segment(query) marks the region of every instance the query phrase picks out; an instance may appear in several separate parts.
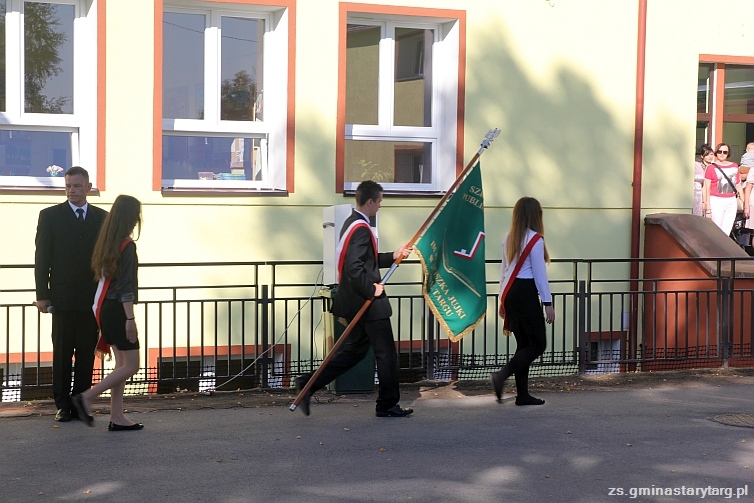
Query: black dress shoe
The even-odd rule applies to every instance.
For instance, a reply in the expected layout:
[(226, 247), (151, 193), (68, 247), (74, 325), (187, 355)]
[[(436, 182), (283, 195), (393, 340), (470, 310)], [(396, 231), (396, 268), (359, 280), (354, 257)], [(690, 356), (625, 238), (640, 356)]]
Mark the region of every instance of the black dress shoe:
[(119, 425), (115, 423), (110, 422), (108, 426), (108, 431), (127, 431), (140, 430), (144, 428), (144, 425), (140, 423), (136, 423), (129, 425)]
[(71, 421), (71, 411), (68, 409), (58, 409), (55, 416), (55, 421), (62, 422), (67, 422)]
[(534, 405), (543, 405), (545, 402), (545, 400), (534, 397), (530, 395), (525, 396), (517, 396), (515, 403), (517, 406)]
[(79, 394), (76, 394), (71, 397), (72, 402), (78, 414), (78, 417), (82, 419), (88, 426), (93, 427), (94, 418), (87, 411), (83, 401), (83, 397)]
[[(311, 392), (307, 392), (303, 397), (298, 407), (301, 409), (305, 416), (310, 416), (310, 406)], [(299, 393), (301, 392), (308, 382), (310, 376), (306, 375), (303, 375), (295, 378), (296, 388)]]
[[(85, 421), (87, 420), (81, 418), (78, 413), (74, 406), (74, 408), (70, 411), (71, 420), (80, 420)], [(92, 421), (94, 420), (93, 416), (89, 415), (89, 420)]]
[(376, 414), (377, 417), (406, 417), (413, 413), (413, 409), (409, 408), (403, 408), (398, 405), (396, 405), (391, 408), (385, 411), (377, 411)]
[(495, 395), (498, 403), (502, 403), (502, 395), (504, 382), (505, 380), (499, 372), (495, 372), (490, 375)]

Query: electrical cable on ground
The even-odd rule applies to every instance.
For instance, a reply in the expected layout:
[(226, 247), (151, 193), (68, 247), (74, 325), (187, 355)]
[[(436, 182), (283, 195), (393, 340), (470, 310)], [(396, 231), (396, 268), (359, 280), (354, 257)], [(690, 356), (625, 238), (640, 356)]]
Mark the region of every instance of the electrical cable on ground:
[[(312, 293), (295, 314), (284, 330), (277, 339), (270, 347), (255, 358), (250, 364), (228, 380), (221, 384), (209, 389), (203, 390), (204, 393), (212, 393), (222, 386), (224, 386), (242, 375), (258, 361), (277, 346), (281, 340), (286, 334), (291, 325), (314, 297), (318, 287), (324, 286), (320, 282), (323, 277), (323, 269), (320, 269), (316, 279)], [(322, 317), (320, 317), (320, 322), (315, 326), (314, 333), (319, 325), (321, 323)]]

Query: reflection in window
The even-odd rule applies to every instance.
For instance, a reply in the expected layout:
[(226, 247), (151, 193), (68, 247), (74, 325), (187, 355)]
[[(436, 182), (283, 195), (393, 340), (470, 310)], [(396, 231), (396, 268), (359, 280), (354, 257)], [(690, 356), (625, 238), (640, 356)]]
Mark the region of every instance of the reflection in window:
[(50, 132), (15, 130), (1, 130), (0, 135), (0, 176), (19, 176), (48, 177), (63, 176), (63, 171), (72, 165), (71, 134), (64, 132)]
[(25, 2), (24, 7), (24, 110), (28, 113), (42, 113), (69, 114), (73, 113), (73, 23), (75, 15), (75, 7), (70, 5), (30, 2)]
[[(703, 142), (712, 144), (723, 141), (730, 145), (731, 153), (729, 158), (737, 163), (745, 149), (746, 144), (754, 140), (754, 65), (729, 64), (724, 62), (699, 64), (698, 83), (696, 142), (697, 149)], [(723, 100), (713, 100), (711, 96), (719, 96), (723, 95)]]
[(213, 137), (163, 135), (162, 161), (163, 171), (163, 179), (174, 180), (236, 180), (259, 181), (265, 180), (267, 165), (266, 158), (267, 140), (262, 138), (217, 136)]
[(345, 181), (357, 183), (366, 180), (371, 180), (381, 183), (409, 183), (428, 184), (432, 183), (431, 155), (432, 143), (353, 140), (345, 140)]
[[(287, 132), (292, 120), (288, 113), (288, 58), (290, 54), (287, 19), (284, 8), (258, 11), (256, 6), (246, 2), (201, 1), (191, 1), (192, 6), (164, 12), (163, 48), (162, 159), (159, 177), (162, 189), (191, 189), (213, 191), (217, 189), (261, 191), (268, 189), (278, 190), (286, 188)], [(276, 55), (273, 61), (265, 60), (265, 53)]]
[(750, 114), (754, 113), (754, 66), (726, 65), (725, 77), (724, 106), (724, 114)]
[(710, 126), (709, 121), (697, 121), (696, 132), (695, 150), (694, 151), (696, 155), (700, 150), (701, 145), (707, 143), (709, 135), (709, 128)]
[[(431, 193), (441, 191), (454, 177), (456, 165), (457, 112), (459, 75), (458, 54), (457, 20), (439, 24), (421, 16), (396, 16), (385, 6), (385, 19), (364, 19), (356, 11), (341, 36), (345, 45), (345, 82), (340, 81), (342, 97), (339, 101), (338, 127), (343, 131), (343, 146), (336, 157), (336, 167), (345, 191), (353, 191), (362, 180), (372, 180), (385, 184), (386, 191)], [(439, 60), (446, 64), (433, 64)]]
[(395, 28), (395, 72), (394, 95), (394, 126), (408, 126), (431, 127), (431, 99), (432, 93), (431, 70), (431, 49), (434, 35), (432, 30), (401, 28)]
[(349, 23), (347, 32), (346, 69), (346, 123), (353, 124), (376, 125), (378, 121), (378, 109), (379, 45), (382, 29), (378, 26), (363, 26)]
[(163, 117), (171, 119), (204, 119), (204, 33), (206, 20), (204, 15), (165, 12), (163, 20)]
[(714, 65), (710, 64), (700, 64), (698, 72), (697, 103), (697, 113), (703, 114), (705, 113), (709, 113), (709, 105), (710, 101), (709, 97), (710, 89), (710, 80)]
[(262, 81), (264, 20), (230, 17), (221, 17), (221, 120), (251, 121), (262, 120), (262, 90), (259, 85)]

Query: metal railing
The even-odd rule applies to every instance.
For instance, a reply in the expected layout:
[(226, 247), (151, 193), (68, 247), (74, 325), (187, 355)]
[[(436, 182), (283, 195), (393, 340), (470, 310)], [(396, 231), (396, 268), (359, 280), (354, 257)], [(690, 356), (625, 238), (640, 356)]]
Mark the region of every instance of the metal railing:
[[(330, 289), (319, 284), (323, 263), (317, 261), (158, 263), (141, 265), (139, 299), (136, 309), (143, 366), (127, 385), (127, 394), (174, 392), (179, 389), (199, 391), (218, 389), (290, 387), (293, 377), (316, 368), (332, 344), (337, 324), (328, 313)], [(549, 270), (557, 321), (548, 327), (548, 349), (532, 367), (531, 375), (562, 375), (754, 364), (752, 313), (754, 309), (754, 280), (736, 272), (736, 263), (747, 259), (704, 259), (715, 266), (716, 274), (701, 274), (701, 259), (643, 259), (640, 267), (658, 263), (691, 266), (693, 275), (649, 278), (631, 282), (628, 277), (630, 260), (554, 260)], [(455, 344), (448, 341), (421, 295), (421, 268), (416, 261), (404, 261), (387, 288), (393, 307), (393, 325), (400, 358), (402, 381), (479, 379), (506, 363), (515, 350), (515, 338), (503, 336), (497, 312), (497, 281), (488, 281), (488, 314), (474, 332)], [(2, 265), (0, 271), (0, 379), (3, 401), (48, 397), (51, 393), (51, 319), (34, 308), (33, 265)], [(97, 360), (95, 381), (112, 368), (113, 362)], [(488, 278), (498, 278), (499, 262), (487, 261)]]

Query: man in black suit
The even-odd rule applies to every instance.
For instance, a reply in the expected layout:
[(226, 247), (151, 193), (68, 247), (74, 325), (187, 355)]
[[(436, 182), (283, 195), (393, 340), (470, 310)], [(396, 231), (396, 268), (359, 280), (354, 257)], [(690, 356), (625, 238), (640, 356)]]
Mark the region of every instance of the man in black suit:
[[(91, 387), (98, 331), (92, 308), (97, 285), (90, 264), (95, 243), (107, 212), (87, 203), (87, 194), (92, 188), (87, 170), (77, 166), (69, 169), (65, 175), (66, 202), (45, 209), (40, 212), (36, 237), (35, 272), (37, 308), (42, 313), (52, 313), (53, 370), (53, 394), (57, 409), (56, 421), (65, 422), (77, 417), (76, 411), (71, 402), (71, 394), (78, 394)], [(72, 366), (74, 371), (73, 390), (71, 390), (71, 376)], [(75, 368), (71, 363), (75, 354)]]
[[(392, 253), (379, 253), (375, 237), (369, 223), (380, 209), (383, 190), (377, 182), (365, 181), (358, 186), (356, 193), (356, 208), (343, 225), (337, 250), (339, 283), (332, 308), (332, 313), (350, 322), (368, 299), (374, 300), (356, 325), (341, 349), (330, 361), (299, 404), (305, 415), (309, 415), (311, 394), (327, 385), (331, 381), (360, 362), (366, 356), (370, 343), (374, 351), (379, 382), (379, 392), (376, 404), (376, 416), (381, 417), (405, 417), (412, 413), (412, 409), (399, 407), (399, 366), (390, 318), (392, 309), (381, 282), (379, 267), (390, 267), (399, 256), (407, 257), (413, 251), (405, 246)], [(296, 379), (296, 385), (301, 391), (312, 375), (304, 374)]]

